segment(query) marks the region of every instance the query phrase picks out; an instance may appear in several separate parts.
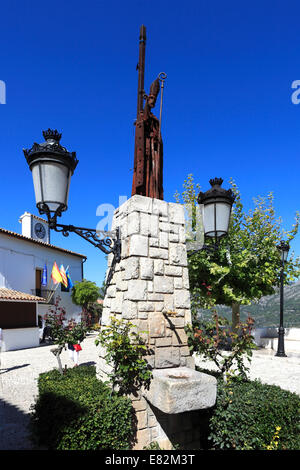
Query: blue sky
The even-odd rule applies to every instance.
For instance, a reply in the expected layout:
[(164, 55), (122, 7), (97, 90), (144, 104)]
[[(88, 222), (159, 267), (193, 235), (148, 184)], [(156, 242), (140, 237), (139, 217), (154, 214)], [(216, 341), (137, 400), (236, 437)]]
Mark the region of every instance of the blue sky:
[[(31, 147), (34, 141), (43, 142), (42, 130), (55, 127), (63, 134), (61, 142), (71, 151), (76, 151), (79, 162), (71, 183), (68, 211), (61, 217), (61, 222), (95, 228), (101, 218), (95, 214), (100, 204), (118, 205), (119, 196), (131, 196), (134, 141), (134, 122), (136, 115), (138, 40), (140, 24), (145, 24), (147, 32), (145, 87), (147, 93), (152, 82), (162, 70), (168, 74), (164, 95), (162, 131), (164, 143), (164, 186), (165, 200), (174, 202), (174, 192), (182, 190), (183, 180), (192, 172), (204, 191), (208, 189), (210, 177), (222, 176), (227, 187), (230, 176), (236, 181), (246, 208), (251, 207), (253, 197), (274, 191), (276, 214), (282, 217), (284, 228), (290, 229), (299, 208), (300, 138), (300, 106), (292, 103), (292, 82), (300, 79), (299, 27), (300, 4), (295, 1), (200, 1), (84, 1), (45, 2), (12, 0), (1, 5), (1, 20), (0, 79), (6, 83), (6, 105), (0, 105), (1, 199), (0, 226), (20, 233), (19, 217), (25, 210), (36, 214), (32, 178), (21, 149)], [(65, 239), (61, 234), (52, 233), (52, 243), (86, 254), (85, 277), (101, 285), (106, 269), (105, 256), (74, 234)], [(300, 254), (300, 234), (292, 244), (296, 254)]]

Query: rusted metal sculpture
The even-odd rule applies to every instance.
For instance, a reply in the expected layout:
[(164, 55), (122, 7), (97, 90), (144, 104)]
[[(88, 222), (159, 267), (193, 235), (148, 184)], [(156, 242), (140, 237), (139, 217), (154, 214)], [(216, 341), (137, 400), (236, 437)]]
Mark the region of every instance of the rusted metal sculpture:
[[(162, 72), (159, 76), (151, 85), (149, 95), (145, 95), (144, 86), (146, 27), (142, 25), (140, 31), (139, 56), (138, 70), (139, 74), (138, 83), (137, 115), (135, 136), (134, 168), (132, 190), (132, 195), (137, 194), (153, 198), (163, 199), (163, 145), (161, 135), (161, 112), (160, 115), (160, 120), (152, 114), (152, 109), (156, 103), (157, 97), (160, 91), (160, 81), (162, 85), (167, 75)], [(146, 101), (144, 106), (144, 98)]]

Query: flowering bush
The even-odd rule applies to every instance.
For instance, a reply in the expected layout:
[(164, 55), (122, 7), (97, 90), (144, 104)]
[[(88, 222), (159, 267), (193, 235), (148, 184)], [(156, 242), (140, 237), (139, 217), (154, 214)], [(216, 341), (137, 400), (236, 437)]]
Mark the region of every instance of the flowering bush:
[(222, 374), (227, 374), (231, 371), (232, 367), (236, 368), (238, 373), (241, 377), (246, 378), (248, 370), (244, 360), (246, 355), (249, 361), (251, 359), (252, 351), (255, 347), (251, 333), (252, 328), (254, 321), (250, 316), (245, 323), (240, 323), (237, 328), (233, 330), (229, 327), (229, 323), (227, 319), (219, 317), (215, 311), (212, 320), (207, 322), (202, 321), (194, 321), (193, 325), (189, 325), (185, 328), (188, 338), (188, 343), (190, 350), (203, 355), (206, 360), (212, 360), (216, 365)]
[(113, 391), (118, 390), (119, 395), (132, 393), (143, 386), (148, 387), (152, 376), (151, 371), (147, 362), (143, 357), (147, 350), (147, 347), (139, 334), (132, 330), (136, 327), (131, 323), (123, 319), (120, 320), (112, 316), (110, 325), (104, 327), (95, 341), (96, 345), (102, 345), (106, 350), (106, 354), (105, 358), (108, 364), (111, 364), (113, 368), (112, 372), (109, 376), (111, 381)]

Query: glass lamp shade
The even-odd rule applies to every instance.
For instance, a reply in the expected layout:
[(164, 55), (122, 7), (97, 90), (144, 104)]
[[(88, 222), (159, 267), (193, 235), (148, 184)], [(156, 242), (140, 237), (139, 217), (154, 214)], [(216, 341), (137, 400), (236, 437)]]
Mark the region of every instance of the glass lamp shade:
[(219, 239), (227, 235), (230, 218), (231, 210), (231, 205), (224, 202), (216, 202), (204, 205), (203, 217), (203, 221), (205, 236), (208, 237)]
[(227, 235), (232, 207), (235, 197), (231, 189), (227, 190), (220, 187), (223, 181), (220, 177), (210, 180), (212, 188), (204, 193), (200, 192), (198, 199), (198, 203), (203, 205), (203, 216), (204, 236), (217, 240)]
[(40, 214), (47, 213), (49, 217), (51, 212), (55, 216), (61, 215), (61, 212), (67, 210), (70, 181), (72, 175), (78, 163), (75, 152), (70, 153), (63, 147), (59, 143), (61, 136), (57, 130), (49, 130), (43, 132), (46, 142), (39, 144), (35, 143), (30, 150), (24, 150), (24, 154), (32, 174), (36, 201)]
[(282, 240), (278, 246), (277, 244), (277, 248), (279, 252), (282, 263), (285, 263), (287, 260), (289, 250), (289, 246), (288, 242), (286, 242)]
[(62, 211), (66, 211), (68, 204), (68, 198), (71, 174), (71, 172), (69, 168), (61, 164), (54, 161), (46, 161), (42, 162), (38, 162), (32, 166), (32, 174), (37, 208), (42, 210), (46, 205), (50, 212), (55, 212), (59, 209)]

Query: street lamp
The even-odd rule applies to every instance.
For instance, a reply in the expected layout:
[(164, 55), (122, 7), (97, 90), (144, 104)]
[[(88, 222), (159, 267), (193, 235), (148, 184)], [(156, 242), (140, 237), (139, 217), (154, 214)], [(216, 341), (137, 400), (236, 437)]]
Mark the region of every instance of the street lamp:
[(277, 244), (277, 248), (279, 252), (281, 261), (280, 285), (280, 324), (278, 332), (278, 346), (276, 356), (282, 357), (286, 357), (284, 346), (284, 337), (285, 331), (283, 325), (283, 307), (284, 285), (284, 266), (287, 260), (289, 249), (289, 243), (282, 240), (278, 246)]
[[(210, 180), (211, 188), (204, 193), (200, 192), (198, 196), (198, 203), (203, 205), (203, 215), (204, 237), (207, 239), (214, 239), (214, 249), (216, 250), (218, 246), (219, 240), (227, 235), (228, 231), (232, 206), (235, 199), (235, 195), (231, 189), (227, 190), (221, 187), (223, 180), (222, 178), (215, 178)], [(208, 247), (204, 244), (204, 249)]]
[[(40, 144), (34, 143), (31, 149), (23, 149), (24, 154), (32, 174), (36, 201), (36, 205), (41, 215), (46, 214), (48, 220), (49, 228), (68, 236), (70, 232), (74, 232), (98, 248), (106, 254), (113, 253), (115, 262), (120, 262), (121, 246), (118, 228), (116, 232), (116, 238), (110, 237), (111, 233), (72, 225), (63, 225), (57, 223), (57, 217), (61, 216), (63, 212), (67, 210), (70, 181), (78, 162), (75, 152), (70, 152), (60, 144), (61, 134), (56, 130), (48, 129), (42, 133), (46, 141)], [(101, 233), (105, 238), (99, 238)]]

